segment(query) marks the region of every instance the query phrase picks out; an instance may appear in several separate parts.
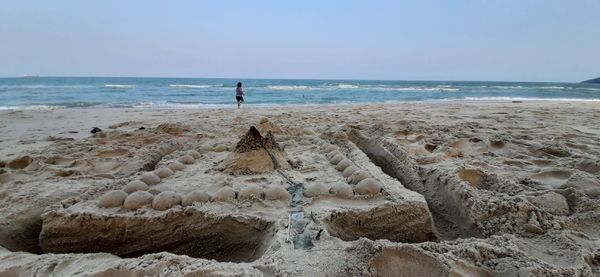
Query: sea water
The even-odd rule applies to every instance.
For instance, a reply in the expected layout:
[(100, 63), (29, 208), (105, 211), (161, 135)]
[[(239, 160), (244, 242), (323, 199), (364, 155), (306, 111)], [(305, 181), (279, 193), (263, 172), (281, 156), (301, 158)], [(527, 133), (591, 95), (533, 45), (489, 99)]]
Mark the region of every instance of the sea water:
[(230, 79), (178, 78), (118, 78), (96, 77), (40, 77), (36, 78), (0, 78), (0, 109), (34, 109), (84, 107), (164, 108), (227, 107), (235, 107), (235, 86), (238, 81), (243, 82), (246, 104), (262, 106), (312, 104), (361, 103), (380, 103), (418, 101), (569, 101), (600, 101), (600, 84), (560, 83), (433, 81), (386, 81), (330, 80)]

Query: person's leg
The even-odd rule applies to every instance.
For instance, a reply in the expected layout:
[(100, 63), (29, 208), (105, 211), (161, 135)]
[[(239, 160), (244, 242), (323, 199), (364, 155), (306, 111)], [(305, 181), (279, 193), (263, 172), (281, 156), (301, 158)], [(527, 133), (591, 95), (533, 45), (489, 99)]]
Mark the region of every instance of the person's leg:
[(238, 109), (240, 109), (241, 101), (239, 100), (238, 99), (237, 104)]

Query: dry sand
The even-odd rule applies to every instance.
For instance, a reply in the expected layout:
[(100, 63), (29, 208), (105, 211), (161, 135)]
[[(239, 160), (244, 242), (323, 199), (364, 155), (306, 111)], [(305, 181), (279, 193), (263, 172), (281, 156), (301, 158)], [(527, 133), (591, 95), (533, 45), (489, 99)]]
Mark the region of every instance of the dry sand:
[[(0, 111), (0, 276), (482, 276), (599, 276), (600, 268), (600, 104), (596, 103), (417, 103), (374, 105), (340, 105), (200, 110), (79, 109)], [(93, 135), (88, 131), (97, 126), (104, 131)]]

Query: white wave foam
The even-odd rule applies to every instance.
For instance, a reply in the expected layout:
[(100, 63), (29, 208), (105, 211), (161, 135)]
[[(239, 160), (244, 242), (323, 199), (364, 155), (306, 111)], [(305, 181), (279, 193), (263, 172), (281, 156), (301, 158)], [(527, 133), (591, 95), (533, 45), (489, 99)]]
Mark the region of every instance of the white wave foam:
[(360, 87), (358, 85), (346, 84), (339, 84), (338, 83), (337, 88), (344, 89), (356, 89)]
[(206, 88), (215, 87), (212, 85), (201, 85), (183, 84), (170, 84), (169, 87), (180, 88)]
[(42, 105), (27, 105), (23, 106), (0, 106), (0, 110), (47, 110), (60, 108), (64, 108), (64, 106), (43, 105)]
[(131, 85), (117, 84), (105, 84), (104, 87), (107, 88), (131, 88), (135, 87), (135, 85)]
[(600, 102), (600, 99), (593, 99), (571, 98), (546, 98), (526, 97), (465, 97), (464, 100), (471, 101), (547, 101), (570, 102)]
[(307, 86), (288, 85), (270, 85), (272, 86), (267, 86), (267, 88), (275, 90), (306, 90), (317, 89), (319, 88)]
[(187, 109), (210, 108), (216, 108), (233, 107), (237, 104), (213, 104), (191, 103), (180, 103), (158, 102), (142, 102), (137, 104), (132, 105), (133, 108), (156, 109)]
[(379, 88), (380, 90), (401, 91), (432, 91), (449, 92), (453, 92), (460, 91), (460, 89), (458, 88), (438, 87), (388, 87), (386, 88)]

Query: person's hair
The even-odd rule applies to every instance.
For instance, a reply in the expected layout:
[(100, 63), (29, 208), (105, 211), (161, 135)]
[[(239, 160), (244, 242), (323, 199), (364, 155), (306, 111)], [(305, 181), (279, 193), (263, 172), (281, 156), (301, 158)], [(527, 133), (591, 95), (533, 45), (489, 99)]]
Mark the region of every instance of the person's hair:
[(239, 81), (237, 84), (237, 87), (241, 87), (242, 85), (241, 81), (240, 83)]

